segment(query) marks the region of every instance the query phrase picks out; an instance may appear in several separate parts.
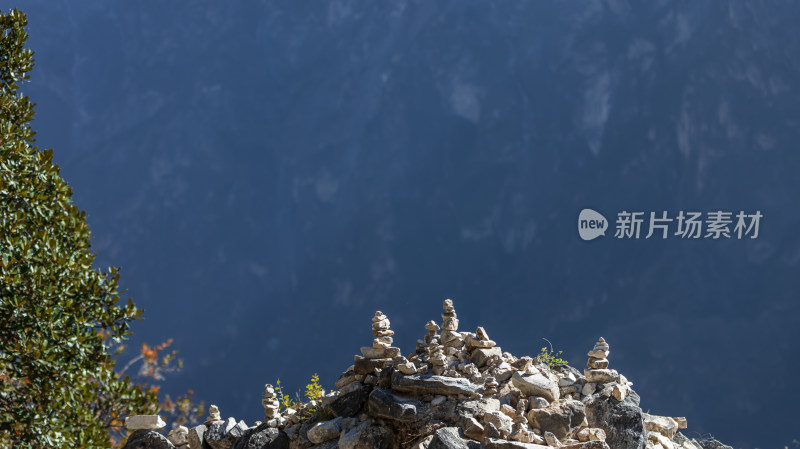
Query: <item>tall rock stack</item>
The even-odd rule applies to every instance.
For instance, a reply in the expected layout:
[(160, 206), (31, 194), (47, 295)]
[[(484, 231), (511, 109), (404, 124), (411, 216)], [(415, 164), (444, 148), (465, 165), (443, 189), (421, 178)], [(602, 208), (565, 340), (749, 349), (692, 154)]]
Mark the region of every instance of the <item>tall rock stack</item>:
[(437, 333), (441, 328), (432, 319), (426, 323), (425, 328), (427, 330), (427, 334), (424, 338), (424, 343), (425, 347), (435, 343), (439, 343), (440, 341), (439, 335)]
[(420, 372), (427, 372), (428, 369), (432, 367), (431, 360), (432, 354), (436, 352), (436, 348), (438, 348), (440, 343), (440, 338), (437, 333), (441, 328), (432, 320), (425, 323), (426, 334), (422, 340), (418, 340), (416, 351), (416, 358), (412, 359)]
[(446, 298), (443, 302), (442, 325), (441, 341), (444, 347), (444, 353), (446, 357), (446, 367), (443, 371), (454, 377), (459, 376), (454, 367), (463, 362), (465, 357), (464, 351), (464, 340), (462, 335), (458, 330), (459, 321), (451, 300)]
[(380, 311), (376, 311), (372, 321), (373, 342), (372, 347), (361, 347), (362, 356), (355, 356), (354, 370), (355, 374), (368, 375), (378, 375), (383, 368), (392, 365), (394, 358), (400, 356), (400, 349), (392, 346), (394, 332), (390, 328), (390, 322), (387, 316)]
[(600, 337), (598, 341), (595, 344), (593, 348), (588, 354), (589, 358), (587, 362), (587, 368), (592, 369), (607, 369), (609, 363), (607, 358), (610, 353), (610, 347), (603, 337)]
[(432, 344), (434, 340), (439, 341), (439, 336), (437, 333), (441, 328), (432, 320), (425, 323), (426, 334), (421, 340), (417, 340), (416, 349), (416, 354), (418, 354), (420, 360), (426, 363), (429, 361), (427, 356), (428, 352), (428, 346)]
[(442, 344), (446, 347), (459, 347), (462, 345), (463, 341), (462, 335), (458, 332), (458, 327), (459, 321), (453, 305), (453, 301), (449, 299), (445, 299), (443, 303), (442, 324), (441, 328), (442, 328), (441, 338)]
[(376, 311), (374, 316), (372, 319), (372, 330), (374, 338), (373, 341), (373, 348), (380, 349), (390, 348), (393, 341), (394, 332), (390, 328), (390, 323), (388, 317), (380, 311)]
[(584, 395), (587, 390), (592, 390), (597, 386), (619, 381), (620, 377), (617, 371), (608, 369), (608, 356), (610, 352), (610, 346), (601, 336), (592, 349), (588, 353), (587, 369), (583, 370), (586, 378), (586, 385), (584, 385)]
[(262, 394), (262, 405), (265, 411), (265, 422), (271, 427), (277, 427), (278, 421), (280, 414), (279, 410), (280, 408), (280, 404), (272, 384), (265, 384), (265, 390)]
[(438, 340), (433, 340), (433, 342), (427, 347), (429, 364), (434, 375), (441, 375), (445, 373), (447, 362), (447, 358), (444, 351), (444, 346), (440, 345)]

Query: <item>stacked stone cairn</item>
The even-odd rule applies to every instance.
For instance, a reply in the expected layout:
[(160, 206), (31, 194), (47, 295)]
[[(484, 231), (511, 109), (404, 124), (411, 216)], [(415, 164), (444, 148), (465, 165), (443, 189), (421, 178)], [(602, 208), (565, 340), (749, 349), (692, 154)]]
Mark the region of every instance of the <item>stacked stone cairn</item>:
[(372, 327), (373, 341), (371, 347), (363, 347), (360, 349), (362, 356), (355, 355), (354, 373), (364, 375), (379, 376), (383, 369), (394, 365), (394, 359), (401, 355), (399, 348), (391, 346), (393, 342), (394, 331), (390, 330), (390, 322), (387, 316), (380, 311), (376, 311), (372, 321)]
[(441, 336), (438, 336), (426, 347), (430, 369), (434, 375), (441, 375), (445, 373), (447, 362), (447, 357), (445, 354), (445, 348), (441, 343)]
[(588, 354), (587, 368), (582, 372), (567, 365), (550, 365), (538, 357), (517, 357), (501, 350), (481, 326), (474, 332), (458, 332), (459, 322), (452, 300), (444, 300), (441, 327), (432, 320), (425, 325), (427, 333), (417, 344), (416, 351), (405, 358), (395, 346), (388, 317), (378, 310), (372, 319), (373, 341), (335, 383), (336, 389), (314, 404), (315, 413), (301, 420), (289, 409), (281, 414), (274, 388), (267, 384), (262, 397), (266, 420), (249, 426), (232, 418), (222, 420), (218, 407), (211, 405), (208, 420), (194, 427), (174, 429), (166, 439), (157, 431), (166, 425), (158, 416), (129, 417), (125, 423), (132, 431), (126, 449), (168, 449), (178, 447), (186, 449), (393, 449), (453, 449), (457, 448), (512, 449), (679, 449), (731, 449), (718, 442), (689, 439), (678, 430), (686, 428), (686, 419), (652, 415), (643, 412), (639, 406), (639, 397), (624, 376), (608, 368), (609, 344), (601, 337)]
[(210, 425), (222, 421), (220, 412), (218, 407), (212, 404), (209, 408), (209, 416), (206, 418), (205, 425)]
[(600, 337), (588, 354), (587, 368), (583, 371), (586, 381), (581, 391), (582, 396), (589, 395), (599, 390), (606, 397), (613, 395), (619, 401), (623, 401), (630, 391), (631, 383), (623, 375), (619, 374), (616, 370), (608, 369), (609, 361), (607, 359), (610, 353), (610, 347), (603, 337)]
[(264, 421), (271, 427), (277, 427), (279, 423), (280, 413), (280, 403), (274, 389), (273, 384), (265, 384), (265, 388), (262, 394), (262, 406), (265, 411)]
[(497, 394), (498, 390), (499, 384), (495, 378), (491, 376), (485, 378), (483, 393), (484, 396), (493, 396)]

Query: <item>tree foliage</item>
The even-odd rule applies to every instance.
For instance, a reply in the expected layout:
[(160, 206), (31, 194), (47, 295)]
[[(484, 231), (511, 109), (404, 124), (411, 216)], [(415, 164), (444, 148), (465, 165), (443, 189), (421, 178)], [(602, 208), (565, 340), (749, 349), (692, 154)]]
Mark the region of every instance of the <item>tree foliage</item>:
[(94, 255), (90, 248), (90, 233), (83, 213), (72, 202), (71, 190), (60, 175), (51, 150), (40, 150), (33, 145), (35, 134), (29, 126), (34, 114), (33, 104), (19, 92), (19, 83), (27, 79), (33, 64), (33, 52), (25, 48), (27, 18), (22, 12), (12, 10), (0, 16), (0, 246), (0, 437), (0, 447), (109, 447), (109, 429), (119, 417), (135, 413), (153, 413), (157, 411), (158, 392), (133, 383), (127, 375), (118, 375), (107, 342), (119, 342), (130, 334), (129, 325), (140, 313), (131, 300), (120, 302), (118, 287), (119, 272), (113, 267), (106, 273), (93, 269)]

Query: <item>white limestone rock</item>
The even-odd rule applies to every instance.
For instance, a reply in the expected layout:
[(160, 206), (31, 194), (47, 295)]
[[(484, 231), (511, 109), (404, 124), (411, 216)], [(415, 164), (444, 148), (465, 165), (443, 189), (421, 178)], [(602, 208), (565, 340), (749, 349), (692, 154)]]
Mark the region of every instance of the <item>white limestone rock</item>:
[(159, 415), (133, 415), (125, 418), (125, 427), (129, 430), (156, 430), (164, 428), (166, 424)]

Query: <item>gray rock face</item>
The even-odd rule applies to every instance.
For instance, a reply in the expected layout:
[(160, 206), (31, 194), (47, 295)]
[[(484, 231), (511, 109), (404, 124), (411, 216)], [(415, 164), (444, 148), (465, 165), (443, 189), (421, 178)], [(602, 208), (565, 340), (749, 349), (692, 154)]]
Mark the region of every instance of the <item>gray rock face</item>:
[(168, 441), (166, 437), (155, 431), (151, 430), (141, 429), (131, 433), (123, 449), (175, 449), (174, 445)]
[(552, 432), (558, 439), (562, 440), (571, 436), (572, 431), (576, 429), (580, 426), (586, 415), (584, 404), (582, 402), (573, 400), (557, 401), (544, 408), (533, 409), (528, 413), (527, 417), (531, 426)]
[(639, 406), (639, 396), (632, 390), (622, 403), (611, 397), (604, 397), (598, 394), (587, 397), (584, 401), (586, 416), (589, 426), (603, 429), (607, 437), (606, 441), (611, 448), (618, 449), (641, 449), (645, 447), (647, 441), (642, 410)]
[(233, 418), (228, 418), (228, 420), (215, 422), (209, 425), (204, 435), (204, 439), (212, 449), (228, 449), (232, 446), (233, 438), (229, 437), (229, 433), (237, 424)]
[(512, 376), (512, 384), (527, 396), (537, 396), (545, 398), (548, 402), (553, 402), (560, 397), (559, 388), (557, 384), (542, 374), (536, 374), (528, 376), (521, 376), (518, 372), (514, 372)]
[(460, 418), (465, 419), (479, 415), (480, 415), (488, 411), (498, 411), (500, 408), (500, 400), (493, 398), (483, 398), (479, 400), (462, 401), (457, 404), (456, 409), (456, 413)]
[(248, 429), (247, 424), (242, 420), (241, 420), (228, 431), (228, 438), (231, 440), (235, 440), (241, 438), (245, 433)]
[(479, 368), (484, 366), (492, 356), (501, 356), (502, 352), (500, 347), (495, 346), (491, 348), (482, 348), (476, 349), (472, 352), (470, 356), (470, 360)]
[(416, 421), (418, 417), (418, 410), (421, 411), (424, 407), (421, 402), (411, 399), (398, 397), (394, 395), (389, 391), (384, 389), (375, 389), (369, 396), (368, 405), (369, 413), (376, 416), (400, 421), (411, 422)]
[(341, 436), (338, 443), (339, 449), (387, 449), (394, 446), (394, 442), (393, 437), (389, 431), (383, 427), (369, 424), (369, 421), (365, 421), (360, 424)]
[(335, 418), (337, 419), (317, 423), (307, 432), (307, 436), (310, 441), (315, 444), (321, 444), (323, 443), (339, 437), (339, 434), (341, 430), (341, 425), (342, 417)]
[(432, 394), (437, 395), (454, 395), (463, 394), (473, 396), (477, 391), (476, 386), (466, 379), (432, 375), (423, 375), (425, 376), (416, 375), (406, 376), (396, 371), (392, 379), (392, 390), (404, 393), (408, 393), (414, 395)]
[(469, 441), (461, 436), (460, 429), (456, 427), (447, 427), (436, 430), (435, 434), (428, 447), (428, 449), (470, 449)]
[(262, 424), (252, 429), (248, 429), (242, 437), (237, 440), (232, 447), (232, 449), (289, 449), (289, 439), (286, 433), (275, 428), (270, 427), (266, 424)]
[(547, 407), (550, 403), (545, 399), (541, 397), (535, 396), (531, 396), (529, 399), (529, 405), (530, 409)]
[(208, 428), (205, 425), (201, 424), (197, 426), (190, 429), (188, 435), (188, 440), (190, 449), (194, 449), (198, 448), (205, 449), (210, 449), (210, 447), (204, 440), (204, 434)]
[(342, 373), (335, 383), (335, 387), (338, 389), (341, 389), (348, 384), (356, 380), (355, 373), (353, 369), (349, 369)]
[(351, 417), (355, 416), (360, 412), (368, 398), (371, 390), (370, 385), (362, 385), (348, 392), (337, 397), (329, 406), (334, 415), (344, 417)]
[(505, 414), (499, 411), (487, 411), (484, 415), (484, 423), (487, 425), (491, 423), (494, 427), (500, 431), (503, 436), (508, 436), (512, 430), (513, 422), (511, 418)]

